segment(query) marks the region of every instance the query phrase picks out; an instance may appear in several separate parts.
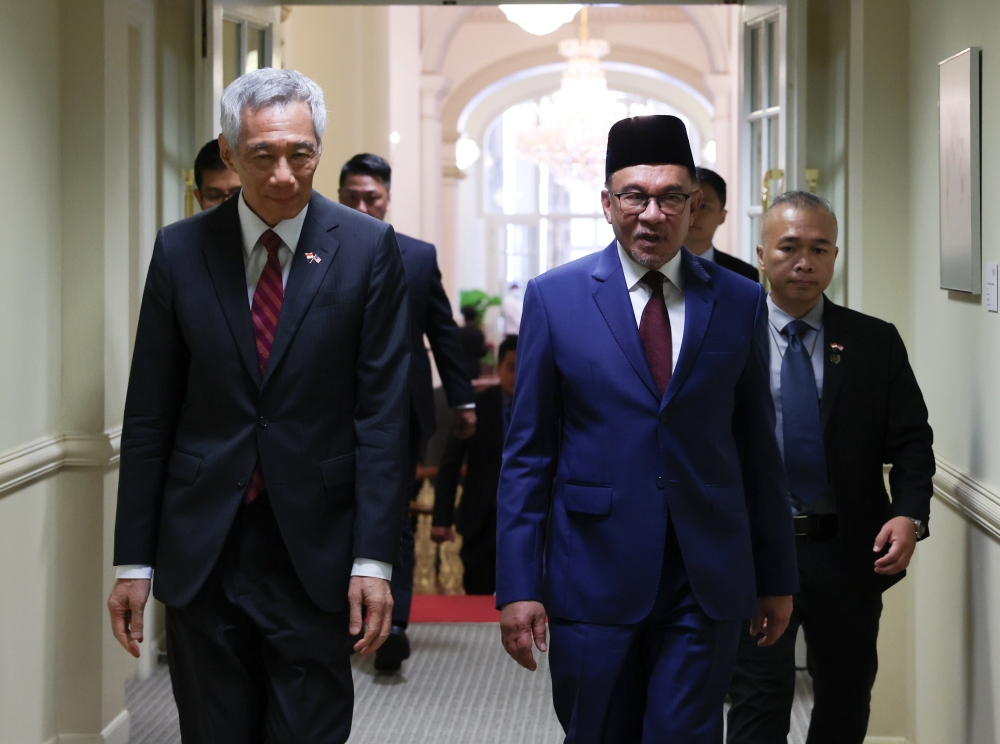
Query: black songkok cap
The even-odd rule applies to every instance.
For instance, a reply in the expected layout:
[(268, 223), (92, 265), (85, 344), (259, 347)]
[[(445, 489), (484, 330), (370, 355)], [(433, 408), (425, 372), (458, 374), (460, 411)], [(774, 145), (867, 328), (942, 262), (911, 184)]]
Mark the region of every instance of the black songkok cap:
[(606, 177), (621, 169), (636, 165), (678, 165), (686, 167), (693, 176), (695, 172), (695, 166), (686, 129), (679, 117), (668, 115), (651, 115), (622, 119), (612, 126), (609, 133), (606, 162)]

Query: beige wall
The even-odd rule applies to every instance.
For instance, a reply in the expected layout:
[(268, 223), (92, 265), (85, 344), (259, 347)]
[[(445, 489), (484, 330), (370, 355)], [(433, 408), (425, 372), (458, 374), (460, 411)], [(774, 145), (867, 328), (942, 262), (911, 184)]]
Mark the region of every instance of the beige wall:
[(389, 9), (385, 7), (322, 7), (296, 6), (284, 25), (284, 67), (301, 71), (323, 87), (328, 111), (328, 128), (323, 142), (324, 152), (314, 185), (327, 198), (336, 199), (340, 168), (347, 159), (360, 152), (370, 152), (389, 157)]
[[(938, 62), (970, 46), (983, 46), (982, 262), (1000, 261), (1000, 214), (995, 206), (1000, 196), (1000, 143), (996, 136), (1000, 107), (997, 90), (1000, 68), (996, 41), (1000, 36), (1000, 5), (990, 0), (962, 0), (944, 4), (930, 0), (911, 0), (909, 59), (910, 218), (909, 227), (910, 290), (913, 300), (910, 353), (923, 385), (935, 430), (936, 451), (991, 493), (994, 500), (1000, 488), (1000, 425), (994, 415), (1000, 413), (995, 374), (1000, 360), (1000, 316), (988, 313), (979, 298), (966, 298), (939, 290), (938, 233)], [(942, 742), (994, 743), (1000, 739), (1000, 543), (949, 509), (936, 502), (932, 525), (933, 535), (918, 556), (913, 588), (915, 596), (915, 741), (919, 744)]]

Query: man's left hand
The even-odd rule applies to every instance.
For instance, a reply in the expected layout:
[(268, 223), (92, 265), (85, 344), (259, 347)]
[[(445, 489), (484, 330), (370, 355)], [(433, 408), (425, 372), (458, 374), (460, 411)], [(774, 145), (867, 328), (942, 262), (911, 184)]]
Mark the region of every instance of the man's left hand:
[(912, 557), (917, 541), (917, 529), (913, 521), (907, 517), (895, 517), (885, 524), (876, 538), (873, 552), (880, 553), (888, 543), (890, 547), (886, 555), (876, 560), (874, 564), (876, 573), (884, 575), (894, 575), (906, 569)]
[(758, 598), (758, 615), (751, 620), (750, 629), (750, 636), (762, 635), (757, 645), (763, 647), (773, 645), (785, 631), (790, 620), (793, 608), (793, 598), (789, 596), (767, 596)]
[(354, 649), (362, 656), (368, 656), (375, 652), (387, 639), (391, 630), (393, 602), (389, 582), (379, 578), (359, 576), (351, 576), (348, 595), (350, 611), (349, 628), (351, 636), (358, 636), (362, 630), (362, 606), (368, 606), (369, 618), (367, 633), (354, 645)]
[(454, 433), (457, 438), (463, 440), (471, 438), (475, 433), (476, 429), (477, 419), (475, 409), (470, 408), (466, 409), (455, 409), (454, 426)]

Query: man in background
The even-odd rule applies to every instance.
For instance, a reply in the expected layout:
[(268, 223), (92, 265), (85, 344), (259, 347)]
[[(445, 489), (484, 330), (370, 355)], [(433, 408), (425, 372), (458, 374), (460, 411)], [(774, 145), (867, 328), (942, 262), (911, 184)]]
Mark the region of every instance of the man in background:
[[(510, 422), (516, 367), (517, 336), (507, 336), (498, 348), (496, 369), (500, 384), (483, 390), (476, 397), (477, 425), (474, 437), (462, 440), (452, 434), (448, 440), (435, 483), (435, 501), (431, 534), (431, 539), (438, 543), (455, 540), (453, 524), (463, 539), (460, 555), (464, 568), (463, 584), (466, 594), (481, 595), (494, 594), (496, 582), (496, 519), (497, 497), (504, 441)], [(464, 484), (461, 501), (456, 511), (455, 505), (457, 489), (460, 481)], [(463, 464), (467, 466), (465, 479), (460, 478)]]
[(194, 193), (202, 211), (215, 207), (239, 193), (241, 186), (239, 175), (227, 167), (221, 157), (219, 141), (215, 139), (207, 143), (200, 151), (195, 160), (194, 173), (196, 187)]
[(461, 308), (464, 321), (464, 325), (458, 328), (459, 339), (466, 357), (466, 366), (470, 379), (475, 380), (481, 376), (481, 365), (483, 357), (487, 354), (488, 350), (484, 333), (480, 327), (479, 315), (475, 306), (467, 305)]
[[(439, 375), (450, 405), (455, 411), (455, 434), (466, 439), (476, 431), (476, 412), (474, 395), (449, 301), (442, 284), (434, 245), (396, 233), (405, 272), (410, 302), (411, 342), (409, 465), (410, 478), (414, 479), (422, 449), (436, 429), (434, 396), (430, 363), (424, 341), (425, 335), (429, 341)], [(376, 654), (375, 667), (380, 671), (397, 671), (410, 652), (406, 629), (409, 621), (415, 561), (413, 526), (408, 510), (400, 517), (403, 521), (401, 552), (392, 572), (393, 616), (391, 635)], [(343, 165), (340, 177), (339, 200), (343, 204), (384, 222), (390, 202), (391, 168), (383, 158), (372, 154), (357, 154)]]
[[(927, 410), (898, 332), (891, 324), (836, 305), (822, 294), (832, 280), (837, 253), (837, 220), (828, 202), (810, 193), (792, 192), (779, 196), (763, 217), (758, 260), (772, 288), (768, 298), (771, 391), (776, 411), (776, 435), (782, 450), (795, 521), (800, 585), (788, 631), (774, 646), (762, 648), (744, 630), (735, 674), (730, 689), (728, 744), (784, 744), (788, 733), (795, 686), (795, 639), (800, 625), (806, 634), (815, 699), (807, 744), (861, 744), (865, 739), (877, 666), (877, 643), (883, 592), (902, 578), (918, 540), (926, 537), (935, 462)], [(883, 467), (890, 463), (891, 503), (885, 491)]]
[(726, 222), (727, 184), (716, 172), (706, 168), (697, 168), (696, 172), (703, 197), (701, 205), (695, 214), (685, 244), (689, 251), (705, 260), (712, 261), (755, 282), (760, 282), (759, 272), (755, 267), (714, 247), (714, 236), (718, 228)]

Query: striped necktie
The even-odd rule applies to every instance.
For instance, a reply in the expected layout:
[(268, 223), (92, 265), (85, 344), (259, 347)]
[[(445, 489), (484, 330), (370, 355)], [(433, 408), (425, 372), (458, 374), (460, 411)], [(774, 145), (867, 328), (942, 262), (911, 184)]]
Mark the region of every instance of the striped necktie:
[[(266, 373), (271, 350), (274, 339), (283, 302), (282, 270), (278, 255), (282, 239), (270, 229), (262, 234), (259, 241), (267, 251), (267, 259), (262, 273), (258, 281), (253, 298), (251, 312), (259, 364), (262, 377)], [(245, 504), (249, 504), (259, 496), (266, 488), (261, 461), (259, 455), (244, 497)]]

